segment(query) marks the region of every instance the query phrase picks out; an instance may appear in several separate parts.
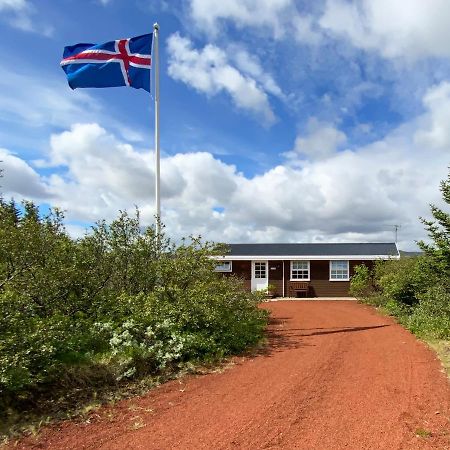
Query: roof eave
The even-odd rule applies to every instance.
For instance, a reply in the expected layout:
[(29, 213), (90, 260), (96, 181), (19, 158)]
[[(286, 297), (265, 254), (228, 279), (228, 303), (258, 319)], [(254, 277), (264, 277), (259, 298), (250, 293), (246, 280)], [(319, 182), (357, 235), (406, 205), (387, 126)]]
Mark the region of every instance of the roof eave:
[(272, 255), (233, 255), (215, 256), (214, 259), (221, 260), (292, 260), (377, 260), (400, 259), (400, 254), (395, 255), (282, 255), (278, 256)]

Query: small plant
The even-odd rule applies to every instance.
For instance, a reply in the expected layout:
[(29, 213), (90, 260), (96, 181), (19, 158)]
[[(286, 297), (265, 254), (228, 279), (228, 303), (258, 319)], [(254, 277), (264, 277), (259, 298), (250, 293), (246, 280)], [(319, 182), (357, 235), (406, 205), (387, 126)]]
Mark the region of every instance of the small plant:
[(423, 438), (427, 438), (432, 436), (432, 434), (431, 432), (427, 430), (422, 428), (417, 428), (415, 432), (416, 435)]
[(277, 287), (275, 285), (271, 284), (270, 283), (267, 287), (267, 294), (268, 296), (273, 298), (274, 297), (277, 295)]

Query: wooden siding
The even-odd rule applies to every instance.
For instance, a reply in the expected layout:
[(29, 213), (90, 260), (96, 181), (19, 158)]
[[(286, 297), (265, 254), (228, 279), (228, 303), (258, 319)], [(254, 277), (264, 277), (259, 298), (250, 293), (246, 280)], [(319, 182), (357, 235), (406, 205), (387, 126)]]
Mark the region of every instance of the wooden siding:
[[(345, 297), (349, 295), (350, 281), (330, 281), (329, 276), (329, 270), (330, 260), (310, 260), (310, 279), (309, 283), (310, 287), (310, 291), (308, 295), (312, 297)], [(371, 261), (349, 261), (350, 278), (354, 273), (354, 268), (358, 265), (364, 264), (372, 268), (373, 262)], [(286, 287), (286, 295), (288, 295), (288, 291), (290, 280), (290, 261), (285, 261)]]
[[(350, 281), (329, 281), (329, 260), (310, 260), (310, 279), (309, 283), (310, 287), (309, 297), (344, 297), (349, 296)], [(276, 286), (277, 296), (283, 296), (283, 261), (273, 261), (269, 260), (268, 265), (269, 284)], [(232, 266), (232, 273), (225, 275), (235, 275), (242, 279), (247, 290), (251, 290), (251, 260), (246, 261), (233, 261)], [(290, 270), (290, 260), (285, 260), (284, 265), (285, 281), (284, 292), (285, 296), (289, 296)], [(364, 264), (370, 268), (373, 267), (374, 261), (349, 261), (350, 276), (354, 275), (354, 268), (358, 265)]]

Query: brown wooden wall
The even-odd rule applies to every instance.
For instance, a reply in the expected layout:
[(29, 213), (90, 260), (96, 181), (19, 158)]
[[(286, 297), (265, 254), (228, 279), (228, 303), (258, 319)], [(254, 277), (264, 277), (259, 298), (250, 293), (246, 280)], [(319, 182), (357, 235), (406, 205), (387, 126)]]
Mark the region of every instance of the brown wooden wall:
[[(309, 297), (344, 297), (349, 296), (350, 281), (329, 281), (329, 260), (310, 260), (310, 280), (309, 284), (310, 288)], [(283, 261), (268, 261), (269, 284), (275, 285), (277, 289), (277, 295), (282, 297), (283, 291)], [(251, 261), (233, 261), (232, 266), (233, 270), (233, 274), (243, 279), (245, 287), (249, 290), (251, 289)], [(286, 298), (289, 294), (290, 272), (290, 261), (284, 261), (285, 277), (285, 289), (284, 291)], [(355, 266), (363, 264), (371, 268), (374, 264), (373, 261), (350, 261), (349, 265), (350, 271), (350, 278), (354, 273)]]

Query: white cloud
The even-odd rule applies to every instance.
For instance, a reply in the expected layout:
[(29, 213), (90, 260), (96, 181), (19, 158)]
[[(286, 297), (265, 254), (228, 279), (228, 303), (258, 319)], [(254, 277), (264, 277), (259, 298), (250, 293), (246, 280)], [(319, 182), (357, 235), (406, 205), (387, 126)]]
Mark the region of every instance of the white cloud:
[(285, 101), (286, 97), (282, 90), (267, 70), (267, 67), (263, 67), (256, 55), (250, 54), (246, 49), (236, 45), (232, 45), (227, 50), (230, 59), (234, 61), (238, 69), (250, 77), (254, 78), (257, 82), (266, 92), (279, 98)]
[[(228, 93), (237, 107), (250, 112), (263, 119), (264, 123), (271, 125), (275, 120), (275, 116), (270, 106), (268, 98), (263, 86), (258, 83), (256, 79), (250, 76), (248, 72), (260, 70), (254, 59), (247, 64), (245, 75), (236, 68), (232, 66), (226, 53), (215, 45), (209, 44), (200, 50), (194, 49), (190, 40), (175, 33), (168, 38), (169, 64), (168, 71), (170, 76), (187, 84), (198, 91), (211, 96), (223, 91)], [(281, 91), (270, 77), (263, 78), (260, 72), (257, 77), (272, 92), (276, 91), (280, 96)]]
[(428, 112), (424, 119), (424, 123), (421, 128), (415, 134), (415, 141), (418, 146), (422, 146), (424, 150), (436, 148), (446, 149), (450, 149), (450, 82), (444, 82), (439, 85), (433, 87), (428, 90), (423, 99), (423, 103)]
[(327, 35), (333, 39), (337, 37), (347, 39), (354, 47), (377, 52), (387, 58), (398, 58), (413, 60), (424, 57), (450, 57), (450, 48), (448, 44), (450, 37), (450, 3), (446, 0), (403, 0), (325, 0), (325, 5), (313, 4), (305, 4), (300, 8), (293, 0), (231, 0), (220, 2), (213, 0), (189, 0), (190, 13), (196, 27), (214, 37), (222, 31), (225, 25), (232, 23), (236, 28), (260, 31), (270, 34), (276, 39), (295, 39), (298, 43), (315, 46), (324, 42)]
[[(40, 200), (51, 199), (52, 203), (68, 211), (69, 220), (93, 222), (103, 217), (110, 220), (116, 216), (118, 210), (132, 207), (135, 203), (142, 208), (147, 221), (151, 221), (153, 214), (154, 184), (154, 153), (138, 151), (128, 144), (121, 141), (97, 124), (75, 124), (67, 131), (52, 135), (49, 150), (45, 161), (40, 161), (39, 166), (48, 170), (53, 168), (53, 174), (48, 177), (39, 177), (30, 164), (4, 150), (0, 152), (0, 160), (4, 161), (2, 166), (6, 172), (3, 182), (5, 196), (13, 195), (20, 198), (27, 196)], [(211, 209), (217, 204), (224, 203), (236, 187), (236, 169), (217, 160), (209, 152), (187, 153), (161, 159), (162, 175), (161, 190), (165, 208), (185, 211), (187, 220), (210, 215)]]
[(0, 148), (0, 169), (2, 169), (2, 176), (0, 179), (0, 192), (6, 192), (20, 199), (28, 197), (39, 200), (53, 197), (46, 185), (45, 180), (40, 177), (38, 173), (23, 160), (5, 149)]
[(54, 28), (51, 26), (38, 21), (35, 16), (36, 10), (33, 4), (28, 0), (0, 0), (0, 12), (4, 12), (6, 18), (10, 25), (23, 31), (30, 32), (34, 32), (48, 37), (53, 34)]
[(73, 125), (70, 130), (51, 137), (50, 148), (48, 156), (47, 167), (63, 168), (62, 174), (54, 175), (49, 181), (50, 189), (59, 197), (62, 207), (81, 220), (90, 220), (102, 211), (110, 219), (118, 209), (130, 207), (130, 201), (139, 203), (151, 196), (153, 191), (152, 175), (150, 171), (151, 155), (137, 152), (128, 144), (121, 142), (96, 124)]
[(17, 11), (22, 11), (28, 8), (28, 5), (27, 0), (0, 0), (0, 11), (10, 10)]
[(285, 155), (290, 159), (295, 160), (299, 158), (305, 158), (311, 160), (316, 160), (326, 158), (334, 154), (341, 145), (347, 142), (346, 135), (331, 124), (319, 122), (316, 118), (312, 118), (308, 121), (307, 128), (307, 134), (303, 136), (301, 135), (296, 137), (294, 148)]
[[(335, 151), (336, 146), (344, 144), (345, 136), (333, 126), (311, 120), (309, 133), (300, 138), (300, 151), (303, 155), (315, 147), (322, 157), (303, 159), (300, 167), (289, 164), (280, 165), (252, 178), (245, 177), (233, 166), (220, 161), (207, 151), (162, 157), (162, 216), (171, 237), (200, 233), (207, 239), (232, 242), (295, 241), (388, 241), (393, 239), (393, 224), (401, 224), (400, 244), (405, 249), (414, 247), (413, 241), (424, 237), (423, 227), (418, 220), (419, 216), (430, 217), (428, 203), (440, 203), (439, 181), (446, 177), (450, 153), (450, 138), (433, 131), (446, 127), (450, 105), (450, 88), (444, 83), (431, 88), (423, 98), (428, 110), (416, 120), (406, 123), (379, 141), (353, 150)], [(4, 160), (5, 176), (2, 182), (5, 196), (28, 197), (60, 206), (68, 211), (68, 220), (89, 223), (102, 218), (110, 220), (116, 216), (119, 209), (132, 209), (136, 203), (141, 209), (143, 220), (148, 224), (153, 221), (154, 184), (153, 153), (135, 149), (96, 124), (79, 124), (62, 133), (53, 135), (46, 160), (47, 171), (53, 167), (54, 175), (43, 177), (25, 161), (4, 150), (0, 151), (0, 159)], [(71, 227), (72, 232), (80, 233), (82, 229)]]
[(289, 38), (294, 37), (299, 43), (314, 45), (319, 44), (323, 36), (316, 24), (313, 16), (303, 11), (299, 13), (295, 2), (291, 0), (229, 0), (221, 2), (214, 0), (190, 0), (190, 13), (196, 27), (206, 32), (211, 36), (217, 36), (225, 23), (230, 22), (240, 29), (255, 29), (265, 34), (269, 33), (276, 39)]
[(354, 46), (368, 50), (376, 50), (384, 56), (390, 58), (403, 57), (409, 59), (431, 56), (442, 57), (450, 57), (450, 48), (448, 44), (450, 37), (450, 3), (446, 0), (409, 0), (405, 2), (397, 0), (363, 0), (356, 2), (350, 2), (342, 0), (327, 0), (325, 11), (320, 20), (321, 27), (331, 33), (348, 38)]
[[(112, 130), (119, 132), (122, 137), (131, 142), (140, 142), (144, 140), (144, 133), (140, 128), (127, 126), (122, 119), (113, 116), (110, 110), (105, 107), (104, 103), (84, 89), (71, 90), (67, 84), (64, 72), (60, 70), (59, 74), (37, 73), (27, 66), (12, 69), (15, 64), (7, 65), (0, 63), (0, 71), (3, 75), (0, 79), (0, 120), (4, 125), (0, 130), (0, 138), (2, 146), (10, 146), (16, 148), (32, 147), (36, 150), (37, 142), (44, 133), (53, 131), (54, 127), (67, 128), (75, 122), (82, 120), (86, 122), (106, 122)], [(24, 122), (27, 126), (27, 133), (22, 132)]]
[(280, 15), (287, 14), (289, 7), (293, 5), (291, 0), (229, 0), (225, 1), (207, 0), (191, 0), (190, 8), (192, 17), (198, 26), (215, 35), (221, 20), (232, 20), (235, 24), (241, 28), (248, 26), (266, 27), (271, 29), (275, 35), (280, 35), (284, 34)]
[(296, 40), (300, 43), (312, 45), (318, 45), (322, 40), (322, 36), (321, 32), (316, 30), (315, 23), (313, 17), (307, 15), (303, 16), (294, 14), (291, 18), (291, 24), (293, 28), (294, 32), (294, 36)]
[(34, 75), (30, 75), (25, 71), (21, 72), (13, 71), (5, 65), (0, 65), (0, 69), (3, 75), (0, 79), (0, 118), (8, 122), (25, 122), (30, 126), (38, 126), (44, 123), (49, 124), (66, 126), (73, 122), (75, 118), (85, 116), (88, 111), (94, 111), (98, 113), (99, 107), (86, 92), (78, 91), (75, 96), (68, 87), (62, 70), (59, 80), (53, 77)]

